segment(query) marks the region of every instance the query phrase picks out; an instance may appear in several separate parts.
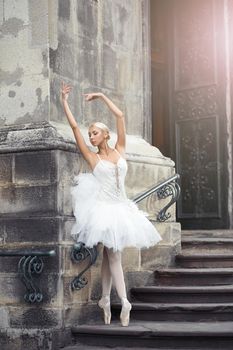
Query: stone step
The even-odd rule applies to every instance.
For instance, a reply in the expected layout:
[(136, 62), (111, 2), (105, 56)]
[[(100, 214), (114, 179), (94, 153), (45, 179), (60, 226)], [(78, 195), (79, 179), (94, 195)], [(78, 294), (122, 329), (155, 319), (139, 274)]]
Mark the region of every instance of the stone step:
[(182, 251), (183, 253), (187, 252), (195, 254), (196, 253), (228, 253), (232, 253), (233, 249), (233, 238), (201, 238), (183, 237), (181, 243), (182, 247)]
[[(64, 350), (108, 350), (112, 349), (117, 350), (125, 350), (130, 348), (128, 347), (122, 346), (118, 346), (113, 348), (108, 346), (104, 346), (86, 345), (82, 343), (80, 344), (72, 345), (61, 349)], [(140, 346), (142, 347), (135, 346), (137, 347), (133, 347), (133, 350), (147, 350), (148, 348), (149, 347)], [(168, 347), (170, 348), (167, 348), (166, 346), (166, 350), (177, 350), (177, 347), (176, 349)], [(154, 347), (152, 348), (155, 350), (161, 350), (156, 347)]]
[(154, 271), (154, 280), (155, 285), (167, 286), (172, 285), (176, 286), (181, 285), (195, 285), (193, 286), (200, 285), (198, 286), (205, 285), (226, 285), (233, 284), (233, 268), (173, 268), (165, 268), (167, 269), (162, 269)]
[(229, 238), (233, 239), (233, 230), (221, 230), (217, 229), (219, 230), (182, 230), (181, 234), (181, 238), (193, 238), (191, 239), (198, 238)]
[(223, 267), (228, 268), (233, 267), (233, 254), (193, 254), (181, 253), (183, 254), (178, 254), (176, 257), (176, 265), (180, 267), (201, 268), (212, 268), (216, 267), (218, 268)]
[(131, 301), (137, 301), (151, 303), (203, 303), (233, 303), (233, 286), (224, 286), (161, 286), (153, 286), (139, 287), (131, 288)]
[[(76, 345), (71, 345), (61, 349), (64, 350), (108, 350), (110, 349), (109, 346), (94, 346), (82, 344), (78, 344)], [(120, 346), (121, 347), (116, 346), (118, 347), (114, 347), (114, 350), (124, 350), (129, 349), (128, 347), (124, 347)], [(139, 350), (148, 349), (146, 348), (138, 347), (134, 347), (134, 350)], [(168, 350), (174, 350), (169, 348)]]
[(79, 345), (78, 349), (82, 349), (82, 345), (109, 346), (110, 348), (123, 347), (136, 349), (137, 347), (141, 349), (152, 348), (156, 350), (162, 349), (197, 350), (214, 350), (218, 349), (225, 350), (233, 349), (233, 339), (232, 334), (233, 326), (233, 322), (150, 322), (145, 322), (131, 321), (129, 327), (123, 327), (117, 322), (112, 322), (111, 325), (80, 325), (72, 327), (72, 332), (74, 339)]
[[(62, 348), (62, 350), (108, 350), (112, 349), (117, 350), (125, 350), (130, 348), (128, 347), (122, 346), (118, 346), (113, 348), (108, 346), (96, 346), (86, 345), (82, 343), (83, 344), (79, 344)], [(147, 347), (146, 349), (143, 345), (143, 347), (133, 347), (134, 350), (145, 350), (149, 348)], [(166, 346), (166, 350), (178, 350), (170, 347), (168, 349)], [(160, 350), (160, 349), (153, 347), (154, 350)]]
[[(132, 302), (131, 320), (159, 321), (189, 321), (193, 322), (196, 321), (200, 322), (207, 321), (233, 321), (233, 303), (209, 303), (197, 304), (189, 303), (191, 304), (173, 303), (152, 303), (134, 302), (133, 304)], [(121, 308), (121, 303), (118, 304), (113, 304), (111, 310), (112, 308), (112, 320), (118, 320)]]

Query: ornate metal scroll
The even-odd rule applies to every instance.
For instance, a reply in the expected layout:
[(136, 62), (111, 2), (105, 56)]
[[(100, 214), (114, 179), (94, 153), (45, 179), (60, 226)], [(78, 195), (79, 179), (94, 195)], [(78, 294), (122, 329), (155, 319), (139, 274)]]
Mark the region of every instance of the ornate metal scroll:
[(35, 251), (5, 250), (0, 252), (0, 256), (22, 256), (18, 264), (18, 273), (20, 278), (22, 282), (26, 288), (26, 292), (24, 295), (24, 300), (29, 303), (39, 303), (43, 301), (43, 294), (42, 292), (35, 282), (34, 278), (42, 273), (44, 265), (44, 263), (41, 257), (44, 256), (55, 256), (56, 254), (55, 250), (47, 251), (46, 252), (42, 251)]
[(43, 300), (43, 295), (40, 289), (35, 283), (33, 279), (33, 275), (40, 275), (42, 272), (44, 265), (44, 264), (41, 258), (37, 256), (23, 256), (20, 260), (18, 266), (18, 270), (20, 278), (27, 290), (27, 291), (24, 296), (24, 300), (29, 303), (40, 302)]
[(91, 248), (86, 247), (84, 243), (80, 242), (77, 243), (73, 245), (71, 252), (71, 257), (72, 261), (79, 263), (85, 260), (89, 257), (90, 257), (90, 259), (89, 263), (85, 268), (84, 270), (83, 270), (72, 280), (71, 285), (72, 290), (79, 290), (86, 286), (88, 282), (87, 277), (83, 276), (86, 271), (94, 264), (98, 256), (97, 247), (95, 246)]
[(160, 210), (157, 217), (158, 221), (163, 222), (170, 218), (171, 216), (171, 214), (170, 213), (166, 213), (169, 207), (177, 201), (179, 197), (180, 193), (180, 188), (179, 184), (175, 181), (171, 183), (165, 185), (157, 191), (158, 198), (161, 199), (167, 198), (168, 196), (172, 196), (171, 200), (170, 201), (164, 208)]

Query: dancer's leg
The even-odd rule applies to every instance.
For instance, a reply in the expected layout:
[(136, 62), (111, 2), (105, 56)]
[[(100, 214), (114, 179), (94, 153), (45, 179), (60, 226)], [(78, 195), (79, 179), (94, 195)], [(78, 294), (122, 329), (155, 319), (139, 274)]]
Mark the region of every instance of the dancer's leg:
[(102, 289), (102, 296), (109, 296), (111, 291), (112, 283), (112, 278), (109, 266), (109, 262), (108, 257), (106, 250), (106, 249), (104, 246), (103, 252), (103, 256), (101, 268)]
[(121, 254), (119, 251), (115, 252), (112, 249), (106, 248), (106, 251), (108, 259), (110, 271), (113, 279), (113, 282), (116, 288), (118, 296), (121, 298), (126, 297), (126, 289), (125, 284), (123, 271), (121, 261)]
[(104, 320), (105, 324), (110, 324), (111, 320), (110, 296), (110, 295), (112, 283), (112, 279), (110, 270), (109, 265), (108, 256), (106, 250), (104, 246), (103, 252), (103, 256), (101, 268), (102, 291), (102, 296), (98, 303), (99, 306), (103, 309), (104, 315)]
[(131, 307), (131, 305), (127, 299), (126, 290), (122, 265), (121, 260), (121, 253), (119, 252), (115, 252), (114, 253), (112, 249), (106, 249), (108, 255), (109, 265), (114, 284), (116, 288), (118, 296), (120, 297), (122, 305), (122, 308), (120, 316), (122, 326), (128, 326), (129, 322), (129, 318)]

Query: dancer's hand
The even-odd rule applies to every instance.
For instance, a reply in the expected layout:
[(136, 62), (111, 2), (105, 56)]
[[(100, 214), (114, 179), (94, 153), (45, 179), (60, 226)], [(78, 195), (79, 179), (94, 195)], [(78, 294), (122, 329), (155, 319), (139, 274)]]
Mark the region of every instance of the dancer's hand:
[(86, 101), (91, 101), (98, 98), (102, 97), (104, 95), (101, 93), (90, 93), (88, 94), (83, 94), (85, 98)]
[(62, 81), (61, 96), (63, 101), (67, 101), (69, 94), (72, 88), (70, 85), (66, 84), (63, 82)]

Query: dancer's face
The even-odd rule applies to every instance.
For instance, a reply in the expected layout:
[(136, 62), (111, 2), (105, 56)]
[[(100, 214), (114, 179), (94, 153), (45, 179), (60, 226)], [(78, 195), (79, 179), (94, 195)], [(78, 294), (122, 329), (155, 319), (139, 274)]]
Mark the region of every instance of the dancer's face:
[(104, 130), (101, 129), (95, 126), (91, 126), (89, 129), (88, 133), (90, 141), (93, 146), (98, 146), (103, 142), (106, 140), (106, 136)]

